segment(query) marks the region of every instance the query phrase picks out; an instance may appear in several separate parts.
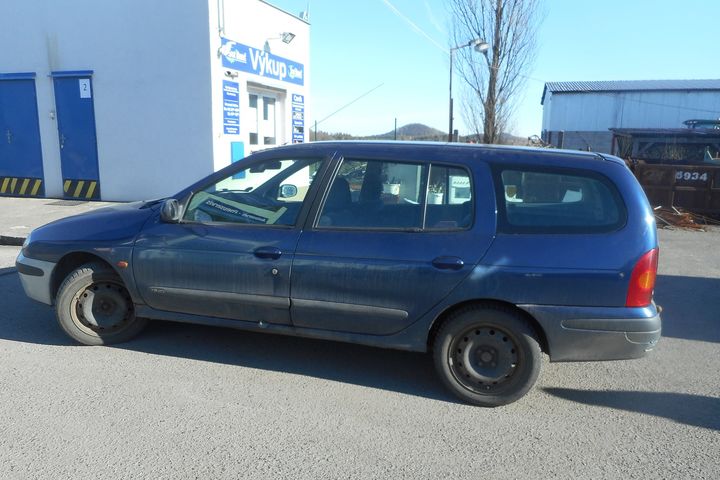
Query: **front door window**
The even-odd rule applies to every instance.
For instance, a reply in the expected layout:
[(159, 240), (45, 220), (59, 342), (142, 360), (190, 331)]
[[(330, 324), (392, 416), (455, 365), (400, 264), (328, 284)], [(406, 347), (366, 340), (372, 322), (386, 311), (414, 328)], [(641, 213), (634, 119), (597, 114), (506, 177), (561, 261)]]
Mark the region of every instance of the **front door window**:
[(322, 162), (317, 159), (307, 159), (285, 160), (275, 159), (256, 164), (234, 173), (194, 194), (184, 215), (184, 220), (194, 222), (209, 223), (213, 222), (264, 225), (294, 225), (309, 189)]

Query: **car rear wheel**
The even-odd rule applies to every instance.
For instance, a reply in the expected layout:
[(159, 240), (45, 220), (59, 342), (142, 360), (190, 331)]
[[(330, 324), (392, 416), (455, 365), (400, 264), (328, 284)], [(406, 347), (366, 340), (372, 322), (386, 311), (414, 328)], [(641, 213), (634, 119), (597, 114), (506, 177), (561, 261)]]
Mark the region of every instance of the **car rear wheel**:
[(477, 306), (462, 308), (451, 315), (441, 326), (434, 340), (433, 353), (436, 368), (444, 384), (457, 396), (468, 403), (489, 407), (504, 405), (518, 400), (532, 388), (539, 374), (541, 361), (541, 351), (535, 331), (519, 313), (509, 308), (498, 306)]
[(84, 265), (70, 273), (59, 288), (56, 301), (56, 313), (59, 324), (68, 335), (79, 342), (88, 345), (103, 345), (126, 341), (138, 334), (146, 325), (147, 319), (136, 317), (133, 302), (122, 280), (113, 270), (102, 264), (93, 263)]

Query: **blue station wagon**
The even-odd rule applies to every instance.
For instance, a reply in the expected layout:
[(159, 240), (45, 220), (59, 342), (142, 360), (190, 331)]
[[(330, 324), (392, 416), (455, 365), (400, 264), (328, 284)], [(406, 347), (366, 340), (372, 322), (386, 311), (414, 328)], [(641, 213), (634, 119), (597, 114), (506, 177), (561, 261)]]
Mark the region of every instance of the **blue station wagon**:
[(537, 380), (543, 352), (553, 361), (615, 360), (641, 357), (655, 346), (662, 332), (659, 311), (652, 299), (658, 260), (658, 246), (654, 215), (642, 190), (622, 160), (612, 156), (571, 151), (431, 143), (322, 142), (281, 147), (251, 155), (177, 193), (173, 198), (114, 206), (50, 223), (31, 232), (16, 262), (25, 292), (31, 298), (56, 307), (58, 322), (68, 335), (82, 344), (97, 345), (126, 341), (140, 332), (150, 318), (271, 332), (432, 353), (438, 374), (448, 389), (466, 402), (486, 406), (505, 405), (523, 396)]

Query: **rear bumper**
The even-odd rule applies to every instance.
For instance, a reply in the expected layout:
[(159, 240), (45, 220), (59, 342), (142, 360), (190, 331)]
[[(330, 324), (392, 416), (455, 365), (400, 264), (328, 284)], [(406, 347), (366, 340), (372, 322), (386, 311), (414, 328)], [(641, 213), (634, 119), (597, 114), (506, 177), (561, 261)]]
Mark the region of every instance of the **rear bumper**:
[(52, 262), (43, 261), (25, 257), (21, 252), (16, 259), (16, 267), (24, 290), (27, 296), (34, 300), (50, 305), (53, 303), (51, 293), (51, 276), (56, 264)]
[(525, 305), (520, 306), (534, 317), (542, 326), (546, 336), (551, 361), (586, 361), (630, 359), (642, 357), (655, 347), (661, 335), (661, 319), (660, 314), (654, 305), (644, 308), (617, 308), (565, 307)]

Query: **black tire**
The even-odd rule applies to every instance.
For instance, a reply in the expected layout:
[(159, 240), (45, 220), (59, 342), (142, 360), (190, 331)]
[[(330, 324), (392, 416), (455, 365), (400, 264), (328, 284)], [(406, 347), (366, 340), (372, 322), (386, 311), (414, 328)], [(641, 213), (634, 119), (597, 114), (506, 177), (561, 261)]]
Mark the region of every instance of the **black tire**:
[(510, 308), (487, 305), (474, 305), (460, 309), (449, 316), (441, 326), (433, 342), (433, 353), (435, 365), (441, 379), (448, 389), (465, 402), (481, 406), (492, 407), (509, 404), (524, 396), (533, 386), (540, 372), (541, 352), (536, 332), (523, 316)]
[(72, 338), (83, 344), (90, 345), (105, 345), (127, 341), (138, 334), (147, 325), (147, 319), (135, 317), (133, 302), (120, 277), (106, 265), (95, 263), (83, 265), (69, 274), (60, 286), (56, 299), (56, 315), (61, 328)]

